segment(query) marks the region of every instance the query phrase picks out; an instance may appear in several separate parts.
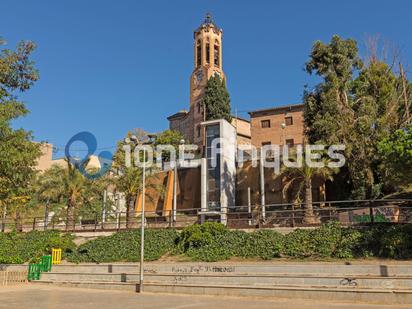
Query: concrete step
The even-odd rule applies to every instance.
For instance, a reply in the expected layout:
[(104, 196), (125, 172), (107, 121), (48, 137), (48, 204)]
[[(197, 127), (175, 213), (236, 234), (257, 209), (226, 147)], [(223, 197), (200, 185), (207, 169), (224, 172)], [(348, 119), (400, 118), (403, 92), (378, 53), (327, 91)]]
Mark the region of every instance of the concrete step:
[[(387, 264), (369, 264), (347, 265), (340, 263), (327, 264), (323, 263), (313, 263), (309, 264), (301, 263), (297, 264), (291, 263), (278, 264), (262, 263), (247, 264), (221, 263), (146, 263), (144, 268), (146, 274), (167, 273), (200, 274), (212, 273), (225, 274), (286, 274), (308, 274), (329, 275), (356, 276), (365, 275), (387, 277), (400, 276), (412, 276), (412, 264), (395, 265)], [(54, 265), (53, 272), (65, 273), (74, 272), (97, 273), (134, 273), (139, 271), (139, 263), (131, 263), (129, 264), (77, 264)]]
[(138, 292), (140, 286), (136, 283), (126, 282), (107, 282), (101, 281), (103, 282), (93, 281), (71, 281), (63, 282), (46, 280), (42, 279), (37, 281), (31, 281), (30, 284), (39, 285), (52, 285), (64, 287), (85, 288), (95, 289), (110, 290), (117, 290), (131, 292)]
[[(412, 289), (412, 276), (408, 277), (392, 277), (366, 276), (362, 275), (349, 277), (340, 275), (298, 274), (212, 274), (159, 273), (155, 274), (149, 273), (144, 275), (147, 281), (171, 284), (175, 283), (228, 285), (273, 286), (286, 285), (301, 286), (334, 287), (368, 288), (381, 289)], [(138, 282), (139, 278), (139, 273), (61, 273), (50, 272), (52, 273), (42, 273), (41, 280), (63, 282), (80, 282), (84, 281), (91, 282)]]
[[(288, 286), (258, 286), (236, 285), (195, 284), (178, 283), (147, 282), (144, 286), (144, 292), (161, 293), (174, 293), (198, 295), (246, 296), (261, 297), (290, 298), (295, 298), (317, 300), (332, 300), (356, 302), (366, 302), (384, 304), (412, 304), (412, 290), (380, 289), (340, 288), (316, 287)], [(134, 291), (139, 290), (139, 285), (135, 283), (103, 282), (89, 282), (85, 281), (79, 282), (58, 282), (41, 280), (32, 283), (37, 285), (52, 284), (68, 287), (75, 287), (99, 289), (113, 289), (125, 291)]]
[(282, 286), (271, 287), (265, 286), (218, 285), (200, 285), (178, 284), (148, 283), (144, 285), (144, 292), (161, 293), (178, 293), (199, 295), (234, 296), (270, 297), (281, 298), (294, 298), (316, 300), (332, 300), (356, 302), (364, 302), (384, 304), (412, 304), (412, 290), (393, 290), (371, 289), (335, 288), (316, 287)]

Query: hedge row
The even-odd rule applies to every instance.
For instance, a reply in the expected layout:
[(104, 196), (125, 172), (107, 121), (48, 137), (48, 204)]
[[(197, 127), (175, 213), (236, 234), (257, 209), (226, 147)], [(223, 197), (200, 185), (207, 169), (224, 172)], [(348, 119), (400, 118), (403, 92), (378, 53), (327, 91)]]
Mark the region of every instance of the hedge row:
[[(180, 234), (173, 230), (147, 230), (145, 241), (145, 260), (155, 260), (166, 254), (182, 255), (196, 261), (214, 261), (225, 260), (233, 257), (271, 259), (281, 257), (318, 259), (331, 258), (379, 257), (399, 259), (405, 259), (412, 258), (412, 225), (377, 225), (362, 230), (351, 228), (343, 228), (337, 223), (326, 224), (316, 229), (298, 229), (286, 235), (281, 234), (272, 230), (261, 230), (249, 233), (243, 231), (231, 230), (218, 223), (206, 223), (202, 225), (193, 225), (184, 229)], [(127, 261), (139, 261), (140, 231), (132, 231), (130, 232), (120, 232), (108, 237), (102, 237), (80, 246), (75, 254), (69, 255), (68, 259), (73, 262), (104, 262)]]
[[(71, 262), (95, 262), (97, 263), (123, 261), (130, 262), (135, 262), (140, 260), (140, 231), (122, 231), (109, 236), (103, 237), (103, 236), (80, 245), (77, 250), (68, 255), (67, 260)], [(147, 229), (145, 232), (145, 260), (150, 261), (158, 259), (175, 248), (176, 241), (178, 238), (178, 233), (174, 230), (169, 229), (155, 230)]]
[(73, 241), (74, 237), (69, 234), (62, 234), (56, 231), (48, 231), (44, 232), (35, 231), (27, 233), (18, 233), (14, 232), (8, 233), (0, 233), (0, 264), (18, 264), (26, 262), (37, 262), (43, 254), (50, 254), (52, 248), (62, 248), (63, 252), (64, 252), (63, 257), (68, 253), (72, 252), (76, 247)]
[[(317, 229), (307, 230), (298, 229), (286, 235), (281, 234), (272, 230), (261, 230), (250, 233), (242, 231), (230, 230), (218, 223), (206, 223), (202, 225), (195, 225), (185, 228), (180, 234), (175, 230), (170, 229), (156, 230), (147, 229), (145, 236), (145, 260), (156, 260), (167, 254), (185, 256), (193, 260), (202, 261), (214, 261), (225, 260), (233, 257), (271, 259), (280, 257), (301, 258), (331, 258), (380, 257), (398, 259), (412, 259), (412, 225), (390, 225), (382, 224), (361, 230), (350, 228), (344, 228), (335, 222), (324, 225)], [(101, 237), (87, 242), (76, 248), (73, 242), (73, 236), (55, 231), (22, 233), (0, 233), (0, 263), (20, 263), (36, 260), (42, 255), (50, 252), (52, 247), (62, 247), (65, 259), (71, 262), (135, 262), (140, 260), (140, 231), (122, 231), (106, 237)]]

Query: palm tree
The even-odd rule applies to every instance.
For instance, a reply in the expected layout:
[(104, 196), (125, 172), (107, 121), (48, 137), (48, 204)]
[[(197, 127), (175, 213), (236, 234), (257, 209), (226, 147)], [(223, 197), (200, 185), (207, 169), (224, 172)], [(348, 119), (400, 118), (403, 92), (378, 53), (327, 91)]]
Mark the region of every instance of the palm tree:
[[(143, 169), (137, 166), (135, 155), (130, 158), (131, 162), (130, 166), (125, 162), (126, 154), (123, 147), (126, 145), (125, 139), (118, 142), (118, 143), (116, 152), (114, 158), (112, 169), (117, 176), (114, 177), (114, 183), (117, 191), (123, 193), (125, 197), (126, 207), (126, 227), (129, 228), (133, 227), (133, 219), (135, 216), (135, 206), (137, 198), (142, 191), (143, 183)], [(136, 128), (134, 131), (128, 132), (126, 138), (130, 140), (128, 143), (132, 149), (139, 144), (144, 144), (149, 138), (148, 133), (141, 129)], [(154, 183), (150, 181), (150, 178), (156, 177), (155, 171), (155, 167), (152, 166), (146, 169), (146, 188), (159, 188)], [(163, 142), (167, 144), (166, 140), (175, 139), (181, 137), (171, 132), (164, 136)], [(143, 163), (143, 158), (141, 157), (138, 160)]]
[[(133, 219), (135, 216), (135, 207), (138, 196), (142, 192), (143, 182), (142, 175), (143, 177), (143, 172), (142, 168), (135, 167), (125, 167), (114, 180), (115, 186), (118, 191), (123, 193), (125, 197), (126, 207), (126, 227), (129, 228), (133, 227)], [(152, 180), (157, 177), (154, 168), (151, 168), (146, 170), (146, 189), (151, 189), (161, 190), (162, 188)]]
[(324, 167), (311, 167), (307, 165), (306, 160), (302, 160), (302, 163), (300, 167), (283, 167), (281, 170), (280, 177), (285, 180), (283, 188), (283, 195), (285, 196), (288, 192), (292, 192), (294, 196), (293, 195), (294, 204), (301, 204), (302, 200), (304, 200), (304, 209), (305, 207), (303, 222), (309, 224), (315, 224), (316, 222), (313, 207), (313, 201), (312, 192), (313, 182), (315, 179), (323, 181), (332, 180), (336, 170), (328, 167), (327, 162), (324, 161)]
[(134, 167), (125, 167), (115, 181), (116, 189), (124, 194), (125, 198), (126, 206), (126, 227), (129, 228), (133, 225), (132, 219), (135, 215), (135, 205), (137, 197), (141, 191), (142, 187), (142, 170), (138, 168)]
[(75, 213), (82, 205), (87, 204), (96, 199), (99, 199), (102, 191), (96, 189), (96, 182), (88, 179), (68, 160), (66, 159), (67, 166), (64, 168), (60, 166), (54, 165), (43, 174), (39, 176), (37, 184), (38, 188), (38, 194), (39, 200), (66, 205), (66, 230), (74, 229), (75, 223)]

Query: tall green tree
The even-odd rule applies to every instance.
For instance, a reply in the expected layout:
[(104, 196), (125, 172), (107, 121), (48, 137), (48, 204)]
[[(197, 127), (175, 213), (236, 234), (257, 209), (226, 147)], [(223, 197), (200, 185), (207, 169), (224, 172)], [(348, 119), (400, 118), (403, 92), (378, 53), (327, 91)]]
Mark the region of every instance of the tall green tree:
[(366, 65), (359, 59), (357, 42), (351, 39), (345, 40), (335, 35), (329, 43), (315, 42), (309, 60), (306, 64), (306, 71), (310, 74), (317, 74), (322, 80), (313, 91), (305, 91), (304, 96), (305, 109), (304, 116), (306, 131), (309, 142), (314, 143), (319, 142), (327, 145), (336, 144), (344, 144), (346, 148), (345, 153), (349, 180), (352, 186), (352, 198), (372, 198), (381, 194), (382, 180), (378, 167), (380, 160), (377, 147), (379, 142), (404, 125), (407, 120), (401, 107), (405, 106), (400, 85), (401, 79), (394, 72), (391, 66), (375, 57), (370, 58)]
[[(0, 198), (5, 206), (3, 212), (5, 212), (7, 207), (8, 201), (25, 201), (25, 197), (29, 195), (31, 181), (34, 179), (36, 161), (40, 154), (40, 144), (33, 142), (32, 133), (23, 129), (13, 129), (12, 122), (18, 118), (27, 115), (28, 111), (24, 103), (18, 100), (18, 95), (30, 89), (34, 82), (38, 80), (39, 76), (30, 57), (35, 48), (34, 42), (21, 42), (15, 51), (7, 49), (3, 49), (0, 54)], [(10, 207), (14, 204), (10, 202)]]
[(412, 124), (411, 124), (403, 129), (396, 130), (391, 136), (382, 140), (378, 145), (379, 153), (383, 158), (381, 167), (385, 176), (393, 186), (399, 185), (403, 187), (412, 186)]
[[(154, 142), (154, 146), (163, 145), (169, 145), (173, 146), (176, 152), (176, 159), (178, 156), (179, 146), (184, 139), (184, 137), (180, 132), (172, 130), (165, 130), (157, 135)], [(169, 161), (170, 159), (170, 153), (166, 151), (162, 153), (162, 157), (163, 161)]]
[(226, 87), (226, 83), (224, 79), (222, 80), (219, 75), (212, 75), (209, 79), (206, 86), (204, 96), (201, 104), (205, 107), (206, 111), (206, 120), (224, 119), (231, 123), (232, 116), (231, 118), (230, 97)]

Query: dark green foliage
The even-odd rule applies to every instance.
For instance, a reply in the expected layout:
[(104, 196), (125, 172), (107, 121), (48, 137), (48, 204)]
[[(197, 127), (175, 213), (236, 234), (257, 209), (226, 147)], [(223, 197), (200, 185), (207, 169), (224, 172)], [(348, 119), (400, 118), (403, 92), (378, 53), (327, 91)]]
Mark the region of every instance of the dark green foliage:
[(181, 251), (194, 260), (211, 261), (225, 260), (231, 257), (231, 247), (226, 246), (226, 242), (229, 238), (230, 231), (223, 225), (219, 223), (207, 222), (201, 225), (196, 224), (188, 227), (183, 230), (179, 238), (179, 247)]
[(315, 250), (313, 241), (311, 231), (298, 229), (286, 235), (285, 234), (284, 249), (283, 253), (287, 256), (301, 258), (309, 257), (313, 255)]
[[(70, 262), (94, 262), (98, 263), (119, 261), (130, 262), (135, 262), (140, 261), (140, 230), (134, 231), (122, 231), (106, 237), (99, 237), (79, 246), (76, 252), (67, 257)], [(168, 229), (154, 230), (149, 229), (145, 231), (145, 260), (156, 260), (173, 250), (178, 235), (176, 231)]]
[(206, 223), (202, 225), (193, 225), (183, 230), (179, 239), (179, 245), (182, 252), (194, 260), (211, 261), (225, 260), (231, 257), (260, 257), (263, 259), (271, 259), (280, 256), (282, 245), (282, 235), (274, 231), (264, 230), (251, 233), (247, 233), (242, 231), (234, 231), (227, 229), (224, 225), (217, 223)]
[(280, 256), (283, 248), (283, 242), (284, 236), (276, 231), (270, 230), (262, 230), (251, 233), (244, 233), (242, 236), (243, 241), (239, 243), (236, 254), (235, 255), (239, 257), (259, 257), (265, 260), (269, 260)]
[[(261, 230), (249, 233), (237, 230), (230, 230), (220, 223), (206, 223), (202, 225), (194, 225), (186, 228), (179, 234), (176, 230), (168, 229), (145, 230), (145, 260), (149, 261), (156, 260), (167, 254), (182, 254), (196, 261), (202, 261), (211, 262), (225, 260), (235, 257), (242, 258), (260, 258), (266, 260), (282, 257), (319, 259), (332, 258), (350, 259), (356, 257), (379, 257), (397, 259), (412, 259), (412, 225), (405, 225), (377, 224), (363, 229), (345, 228), (336, 223), (332, 222), (315, 229), (298, 229), (286, 235), (281, 234), (272, 230)], [(69, 234), (61, 234), (56, 231), (0, 234), (0, 263), (11, 263), (38, 262), (42, 255), (49, 254), (52, 248), (63, 248), (63, 258), (69, 261), (78, 263), (83, 262), (107, 263), (112, 262), (136, 262), (140, 260), (140, 231), (121, 231), (106, 237), (100, 237), (80, 245), (76, 250), (73, 241), (73, 236)]]
[(310, 257), (321, 258), (335, 257), (336, 258), (352, 258), (354, 255), (355, 248), (358, 248), (361, 241), (361, 232), (347, 228), (343, 228), (337, 223), (331, 222), (333, 223), (326, 224), (317, 229), (311, 230), (304, 230), (298, 229), (293, 232), (286, 235), (284, 245), (284, 252), (285, 256), (300, 258)]
[(69, 234), (63, 234), (57, 231), (48, 231), (44, 232), (34, 231), (27, 233), (17, 233), (13, 232), (9, 233), (0, 233), (0, 264), (11, 264), (22, 263), (30, 261), (39, 261), (41, 257), (46, 254), (50, 254), (52, 248), (61, 248), (63, 252), (63, 257), (68, 253), (75, 249), (75, 245), (73, 241), (73, 236)]
[(407, 185), (412, 183), (412, 124), (411, 124), (405, 128), (396, 131), (390, 136), (382, 140), (378, 145), (378, 149), (379, 153), (383, 159), (383, 163), (382, 167), (385, 172), (385, 176), (388, 182), (403, 185)]
[[(307, 73), (316, 75), (322, 79), (313, 89), (306, 89), (304, 93), (304, 100), (305, 108), (304, 112), (305, 130), (309, 143), (319, 143), (325, 145), (341, 144), (345, 145), (346, 168), (337, 177), (344, 177), (345, 183), (344, 187), (350, 188), (352, 199), (366, 199), (375, 198), (399, 190), (399, 184), (410, 184), (411, 175), (404, 159), (398, 160), (398, 155), (407, 155), (408, 139), (401, 139), (398, 149), (394, 149), (390, 136), (396, 137), (395, 132), (401, 133), (410, 121), (409, 113), (405, 107), (412, 98), (411, 83), (402, 76), (397, 73), (392, 64), (379, 59), (376, 54), (376, 50), (364, 65), (359, 57), (357, 43), (352, 39), (344, 39), (334, 35), (328, 44), (319, 41), (314, 44), (306, 68)], [(389, 169), (394, 161), (399, 164), (395, 168)], [(381, 147), (383, 151), (379, 152), (378, 147), (382, 140)], [(394, 155), (395, 161), (389, 158)]]
[(229, 94), (226, 88), (225, 80), (223, 80), (217, 75), (213, 75), (208, 81), (205, 89), (205, 93), (202, 101), (202, 105), (206, 107), (206, 120), (224, 119), (231, 123), (232, 116), (231, 118), (230, 98)]
[(405, 225), (394, 225), (382, 223), (383, 224), (376, 225), (369, 229), (363, 232), (361, 246), (358, 250), (358, 253), (365, 256), (371, 256), (396, 259), (408, 259), (412, 258), (412, 225), (409, 224)]

